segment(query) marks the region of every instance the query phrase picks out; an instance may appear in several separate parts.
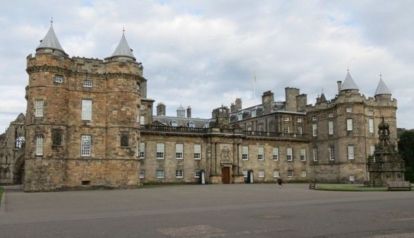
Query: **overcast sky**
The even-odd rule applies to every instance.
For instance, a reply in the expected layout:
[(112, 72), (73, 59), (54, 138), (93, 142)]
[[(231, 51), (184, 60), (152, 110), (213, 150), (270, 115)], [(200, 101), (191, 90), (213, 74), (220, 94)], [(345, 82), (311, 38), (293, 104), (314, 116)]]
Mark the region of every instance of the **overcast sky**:
[(385, 82), (398, 102), (397, 122), (399, 127), (414, 128), (414, 1), (365, 0), (343, 1), (208, 0), (202, 1), (126, 1), (93, 0), (75, 1), (17, 1), (2, 1), (0, 12), (0, 134), (20, 112), (26, 111), (25, 90), (28, 79), (26, 72), (26, 56), (33, 53), (50, 26), (50, 18), (54, 17), (54, 29), (63, 48), (71, 56), (103, 58), (111, 55), (119, 41), (124, 26), (126, 30), (126, 37), (136, 57), (144, 66), (144, 75), (148, 80), (148, 97), (167, 104), (167, 114), (174, 115), (177, 107), (191, 105), (194, 117), (210, 117), (212, 108), (222, 105), (229, 105), (237, 96), (242, 98), (244, 107), (260, 103), (260, 96), (264, 90), (273, 90), (276, 100), (283, 100), (285, 87), (296, 87), (308, 95), (308, 102), (313, 103), (316, 96), (323, 91), (329, 100), (337, 92), (336, 81), (344, 79), (348, 67), (361, 92), (367, 97), (373, 96), (381, 73)]

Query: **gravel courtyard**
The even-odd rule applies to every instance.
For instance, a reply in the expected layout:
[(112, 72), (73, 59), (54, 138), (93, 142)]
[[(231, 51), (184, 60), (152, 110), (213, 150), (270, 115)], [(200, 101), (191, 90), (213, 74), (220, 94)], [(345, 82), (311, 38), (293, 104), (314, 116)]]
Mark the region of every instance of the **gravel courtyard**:
[(241, 185), (192, 185), (160, 186), (129, 190), (106, 190), (35, 193), (24, 193), (20, 191), (6, 191), (5, 207), (0, 210), (0, 237), (146, 237), (358, 237), (373, 237), (377, 238), (400, 237), (414, 237), (414, 192), (331, 192), (308, 190), (306, 184), (288, 184), (280, 188), (273, 184)]

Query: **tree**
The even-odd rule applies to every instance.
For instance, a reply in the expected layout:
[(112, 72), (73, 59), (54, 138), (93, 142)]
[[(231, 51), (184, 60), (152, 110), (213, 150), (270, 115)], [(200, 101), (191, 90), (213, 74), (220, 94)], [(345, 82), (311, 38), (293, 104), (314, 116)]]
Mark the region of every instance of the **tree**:
[(404, 159), (406, 168), (405, 178), (410, 181), (414, 183), (414, 131), (404, 131), (400, 136), (399, 140), (398, 145), (399, 152), (402, 158)]

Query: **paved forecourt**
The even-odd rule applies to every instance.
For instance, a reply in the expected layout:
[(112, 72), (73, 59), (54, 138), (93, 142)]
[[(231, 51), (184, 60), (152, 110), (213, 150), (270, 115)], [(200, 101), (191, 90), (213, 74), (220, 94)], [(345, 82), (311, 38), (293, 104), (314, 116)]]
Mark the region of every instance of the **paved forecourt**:
[(2, 238), (9, 237), (277, 237), (315, 237), (319, 236), (336, 237), (414, 237), (414, 192), (332, 192), (308, 190), (306, 184), (288, 184), (280, 188), (273, 184), (258, 184), (242, 185), (189, 185), (163, 186), (129, 190), (107, 190), (36, 193), (25, 193), (18, 191), (6, 191), (7, 205), (0, 214), (0, 233)]

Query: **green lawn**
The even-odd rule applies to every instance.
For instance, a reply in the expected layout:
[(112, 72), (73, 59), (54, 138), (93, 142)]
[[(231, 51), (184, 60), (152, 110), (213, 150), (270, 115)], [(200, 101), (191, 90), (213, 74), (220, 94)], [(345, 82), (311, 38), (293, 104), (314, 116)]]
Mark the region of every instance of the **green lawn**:
[(362, 192), (375, 191), (387, 191), (387, 188), (385, 187), (371, 187), (365, 186), (362, 184), (317, 184), (316, 186), (316, 190), (335, 191), (358, 191)]

